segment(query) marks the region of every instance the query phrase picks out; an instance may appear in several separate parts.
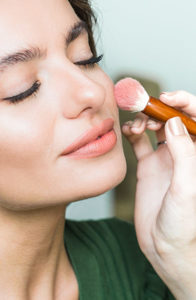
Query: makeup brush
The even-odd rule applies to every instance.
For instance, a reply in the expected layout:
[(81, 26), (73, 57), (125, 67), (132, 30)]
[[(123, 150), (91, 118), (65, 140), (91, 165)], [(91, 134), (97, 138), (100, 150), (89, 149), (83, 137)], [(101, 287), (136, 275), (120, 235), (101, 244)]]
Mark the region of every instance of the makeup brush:
[(114, 91), (115, 97), (117, 101), (119, 108), (123, 110), (127, 110), (133, 112), (142, 112), (156, 120), (160, 121), (165, 122), (169, 119), (176, 116), (180, 117), (190, 134), (196, 135), (196, 122), (181, 112), (174, 108), (165, 104), (158, 99), (153, 97), (149, 96), (141, 84), (137, 80), (130, 78), (124, 78), (116, 83)]

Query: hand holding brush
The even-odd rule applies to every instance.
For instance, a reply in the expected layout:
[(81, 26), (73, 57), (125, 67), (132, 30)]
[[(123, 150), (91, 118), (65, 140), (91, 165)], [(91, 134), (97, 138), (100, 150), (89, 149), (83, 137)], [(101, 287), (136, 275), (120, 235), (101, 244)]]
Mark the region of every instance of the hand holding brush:
[[(195, 284), (196, 276), (196, 193), (195, 185), (196, 179), (196, 142), (193, 141), (187, 130), (188, 129), (191, 134), (195, 135), (196, 122), (194, 120), (196, 117), (196, 97), (186, 92), (180, 91), (162, 94), (159, 100), (149, 96), (138, 82), (131, 78), (127, 78), (117, 83), (115, 87), (115, 94), (118, 106), (122, 109), (139, 112), (140, 118), (136, 118), (137, 127), (125, 125), (122, 130), (127, 139), (133, 147), (138, 162), (137, 171), (137, 184), (135, 198), (134, 221), (138, 241), (141, 249), (163, 281), (165, 282), (176, 299), (180, 300), (185, 299), (189, 300), (196, 299), (196, 288)], [(162, 146), (154, 150), (148, 136), (144, 131), (148, 125), (148, 115), (154, 119), (166, 123), (163, 129), (160, 122), (155, 122), (155, 130), (159, 141), (159, 133), (164, 131), (167, 142), (167, 146)]]
[(165, 122), (169, 119), (177, 116), (180, 117), (190, 134), (196, 135), (196, 122), (183, 113), (176, 109), (172, 107), (153, 97), (149, 96), (141, 84), (137, 80), (130, 78), (126, 78), (119, 81), (115, 86), (115, 95), (118, 105), (120, 109), (125, 110), (132, 112), (142, 112), (156, 120), (160, 121)]

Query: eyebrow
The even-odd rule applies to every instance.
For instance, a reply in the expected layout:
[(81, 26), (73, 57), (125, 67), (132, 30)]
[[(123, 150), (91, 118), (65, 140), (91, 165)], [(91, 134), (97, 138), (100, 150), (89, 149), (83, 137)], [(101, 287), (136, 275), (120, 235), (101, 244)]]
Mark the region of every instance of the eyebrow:
[[(11, 66), (15, 65), (18, 63), (24, 62), (28, 62), (36, 59), (40, 59), (46, 57), (47, 53), (47, 49), (40, 49), (39, 47), (31, 46), (28, 49), (26, 48), (7, 55), (3, 57), (0, 57), (0, 72), (2, 73), (6, 69)], [(63, 35), (64, 37), (66, 47), (83, 33), (88, 33), (88, 29), (87, 24), (83, 21), (79, 21), (73, 25), (69, 31), (67, 35)]]

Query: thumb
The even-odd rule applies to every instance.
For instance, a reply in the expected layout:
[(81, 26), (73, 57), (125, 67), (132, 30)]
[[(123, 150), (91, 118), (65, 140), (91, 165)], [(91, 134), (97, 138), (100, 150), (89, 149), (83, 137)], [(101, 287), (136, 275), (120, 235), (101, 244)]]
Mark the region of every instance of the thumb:
[(182, 193), (182, 189), (186, 190), (189, 189), (191, 184), (195, 183), (196, 175), (196, 148), (186, 128), (179, 117), (175, 117), (168, 120), (165, 127), (165, 131), (167, 142), (168, 148), (173, 160), (174, 164), (173, 182), (175, 186), (175, 190), (179, 188)]

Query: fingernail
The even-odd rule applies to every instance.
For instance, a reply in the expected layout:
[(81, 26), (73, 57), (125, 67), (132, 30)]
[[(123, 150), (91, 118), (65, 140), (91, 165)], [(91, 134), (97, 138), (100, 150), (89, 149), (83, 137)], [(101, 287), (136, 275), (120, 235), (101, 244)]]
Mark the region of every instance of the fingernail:
[(185, 135), (186, 133), (185, 127), (182, 122), (180, 118), (181, 117), (175, 117), (168, 120), (168, 125), (170, 130), (173, 135), (177, 136), (181, 135)]
[(167, 99), (169, 99), (171, 96), (166, 93), (168, 92), (164, 92), (160, 94), (161, 97)]
[(121, 128), (122, 132), (126, 132), (131, 129), (130, 128), (128, 125), (124, 124), (123, 125)]
[(150, 120), (147, 122), (147, 126), (156, 126), (157, 124), (157, 122), (152, 120)]
[(142, 122), (142, 120), (138, 118), (139, 119), (135, 119), (133, 123), (132, 127), (137, 128), (139, 128), (141, 126)]
[(131, 127), (133, 123), (133, 120), (132, 122), (131, 120), (126, 122), (122, 125), (124, 126), (125, 125)]

